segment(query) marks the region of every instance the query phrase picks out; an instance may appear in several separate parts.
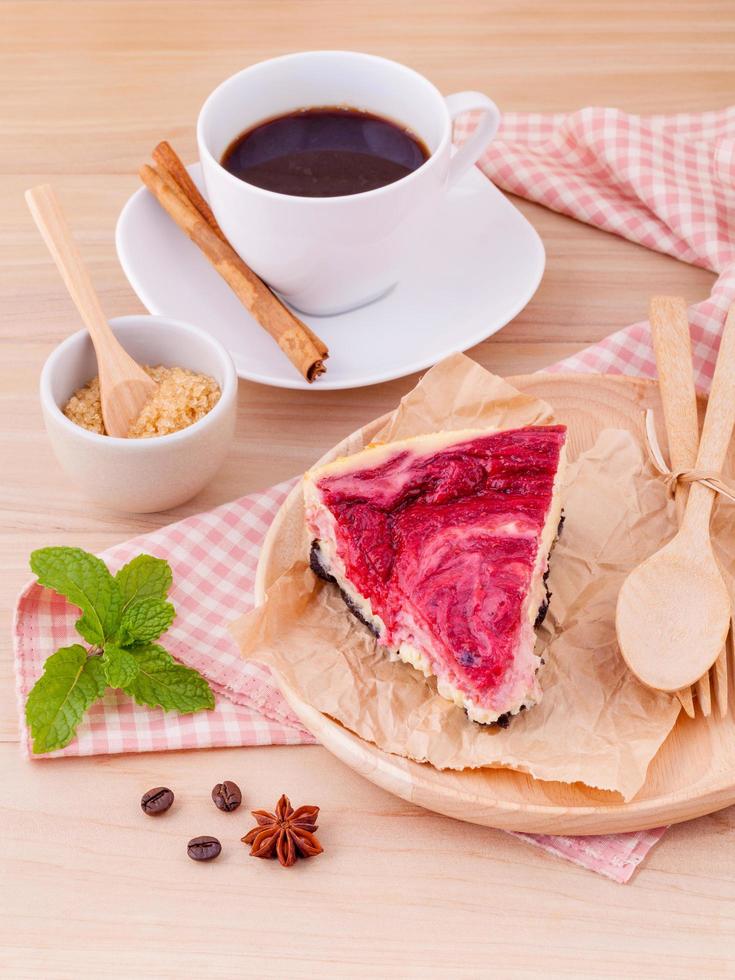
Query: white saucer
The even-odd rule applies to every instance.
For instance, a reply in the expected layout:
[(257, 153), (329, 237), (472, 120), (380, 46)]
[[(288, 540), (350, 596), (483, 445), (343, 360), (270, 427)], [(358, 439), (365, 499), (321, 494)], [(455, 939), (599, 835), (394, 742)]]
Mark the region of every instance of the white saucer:
[[(534, 228), (488, 179), (473, 167), (448, 195), (437, 218), (434, 237), (418, 244), (406, 275), (389, 294), (360, 309), (328, 317), (302, 316), (331, 349), (326, 372), (313, 386), (302, 380), (278, 347), (249, 314), (193, 243), (180, 231), (145, 188), (136, 192), (124, 206), (116, 227), (116, 245), (120, 262), (135, 292), (151, 313), (183, 319), (208, 330), (231, 351), (239, 377), (274, 386), (289, 388), (340, 389), (375, 384), (425, 369), (453, 352), (467, 349), (498, 331), (528, 303), (540, 281), (546, 260), (543, 245)], [(198, 186), (203, 186), (198, 163), (189, 169)]]

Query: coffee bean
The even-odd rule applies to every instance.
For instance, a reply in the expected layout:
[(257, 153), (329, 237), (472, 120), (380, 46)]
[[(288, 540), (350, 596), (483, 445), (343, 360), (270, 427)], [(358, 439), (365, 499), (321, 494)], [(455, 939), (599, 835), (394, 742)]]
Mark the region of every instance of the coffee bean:
[(174, 794), (168, 787), (156, 787), (146, 792), (141, 799), (141, 807), (146, 814), (151, 815), (158, 815), (168, 810), (174, 802)]
[(211, 795), (213, 801), (218, 809), (227, 812), (231, 812), (238, 808), (242, 801), (242, 794), (237, 784), (231, 781), (225, 781), (216, 785), (213, 789)]
[(218, 839), (211, 836), (206, 835), (194, 838), (189, 841), (187, 847), (188, 856), (195, 861), (207, 861), (215, 858), (221, 853), (221, 845)]

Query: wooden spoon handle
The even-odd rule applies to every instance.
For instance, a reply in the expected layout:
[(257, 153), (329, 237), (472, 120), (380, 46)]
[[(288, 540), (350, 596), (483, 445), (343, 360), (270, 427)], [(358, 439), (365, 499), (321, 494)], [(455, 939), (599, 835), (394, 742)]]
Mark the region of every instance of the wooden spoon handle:
[[(705, 417), (696, 465), (698, 470), (719, 472), (725, 461), (735, 423), (735, 304), (729, 311), (724, 325)], [(685, 525), (703, 534), (708, 527), (715, 494), (701, 483), (694, 483), (691, 488), (686, 513)]]
[(51, 186), (44, 184), (26, 191), (25, 198), (32, 215), (62, 277), (70, 296), (81, 316), (97, 349), (99, 344), (116, 343), (103, 312), (97, 295), (93, 287), (57, 198)]
[[(682, 297), (657, 296), (651, 299), (649, 315), (668, 441), (670, 465), (675, 470), (692, 468), (696, 462), (699, 443), (699, 430), (696, 394), (693, 375), (691, 344), (686, 303)], [(688, 489), (685, 484), (679, 483), (676, 489), (676, 497), (678, 516), (681, 522)]]
[(156, 385), (141, 367), (131, 358), (118, 341), (110, 328), (51, 185), (41, 185), (26, 192), (25, 197), (32, 215), (62, 277), (70, 296), (90, 334), (95, 350), (98, 366), (102, 415), (107, 435), (126, 438), (132, 422), (139, 414), (148, 397), (155, 391)]
[(719, 471), (722, 467), (726, 458), (735, 422), (735, 304), (729, 310), (724, 326), (708, 403), (697, 460), (697, 468)]

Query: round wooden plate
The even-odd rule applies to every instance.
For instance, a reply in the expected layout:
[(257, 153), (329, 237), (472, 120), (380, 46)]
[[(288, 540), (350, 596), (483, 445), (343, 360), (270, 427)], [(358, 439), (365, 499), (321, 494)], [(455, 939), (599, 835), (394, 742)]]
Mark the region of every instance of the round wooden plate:
[[(633, 801), (624, 804), (616, 794), (590, 789), (582, 785), (538, 781), (524, 774), (505, 769), (443, 771), (382, 751), (310, 706), (279, 680), (284, 696), (304, 725), (327, 749), (360, 774), (390, 792), (429, 809), (461, 820), (516, 831), (563, 834), (601, 834), (637, 830), (690, 819), (735, 803), (735, 714), (732, 707), (725, 719), (696, 717), (693, 721), (682, 712), (672, 732), (650, 766), (646, 782)], [(558, 420), (568, 425), (570, 458), (589, 448), (604, 428), (627, 428), (642, 440), (644, 409), (653, 408), (659, 421), (661, 414), (657, 385), (648, 381), (614, 376), (549, 374), (508, 378), (514, 386), (551, 404)], [(265, 540), (258, 568), (255, 596), (260, 603), (269, 585), (299, 557), (284, 546), (283, 528), (304, 521), (299, 484), (281, 507)], [(322, 462), (354, 450), (360, 437), (370, 437), (383, 423), (379, 418), (328, 452)], [(735, 704), (735, 686), (730, 676), (730, 705)], [(665, 452), (665, 434), (659, 425), (659, 436)]]

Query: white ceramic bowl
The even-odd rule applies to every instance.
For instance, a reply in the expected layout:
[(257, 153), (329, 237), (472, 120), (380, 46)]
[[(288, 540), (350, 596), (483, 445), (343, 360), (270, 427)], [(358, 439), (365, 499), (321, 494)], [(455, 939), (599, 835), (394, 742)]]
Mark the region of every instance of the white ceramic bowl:
[(141, 364), (179, 366), (212, 376), (220, 386), (221, 398), (205, 417), (187, 428), (164, 436), (141, 439), (114, 438), (90, 432), (67, 419), (61, 410), (72, 394), (98, 373), (93, 346), (87, 330), (80, 330), (59, 345), (48, 358), (41, 373), (40, 394), (44, 421), (56, 455), (64, 470), (78, 483), (86, 495), (101, 504), (122, 511), (144, 513), (170, 509), (192, 498), (212, 479), (224, 460), (234, 436), (237, 395), (237, 378), (232, 359), (222, 344), (197, 326), (163, 316), (135, 315), (110, 320), (112, 330), (132, 357)]

